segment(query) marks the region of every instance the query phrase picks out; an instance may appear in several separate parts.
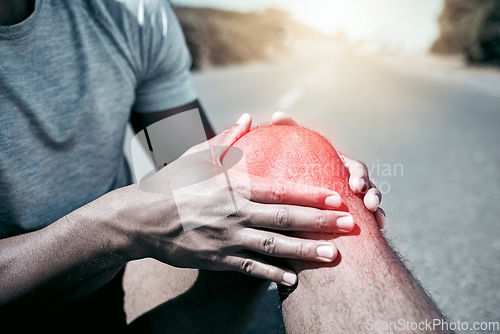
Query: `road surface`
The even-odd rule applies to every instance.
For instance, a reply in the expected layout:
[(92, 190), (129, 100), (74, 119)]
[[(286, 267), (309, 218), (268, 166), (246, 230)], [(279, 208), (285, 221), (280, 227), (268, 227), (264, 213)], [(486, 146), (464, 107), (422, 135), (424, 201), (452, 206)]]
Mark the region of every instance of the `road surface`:
[[(335, 142), (338, 150), (366, 162), (376, 183), (384, 194), (383, 206), (388, 215), (387, 236), (409, 263), (410, 268), (439, 305), (450, 321), (466, 323), (500, 321), (500, 75), (432, 66), (407, 57), (403, 60), (344, 51), (338, 48), (303, 44), (293, 54), (269, 64), (257, 64), (206, 71), (194, 75), (194, 84), (214, 126), (220, 130), (234, 123), (242, 112), (249, 112), (257, 123), (269, 121), (273, 110), (285, 110), (299, 122), (322, 133)], [(276, 290), (270, 290), (246, 333), (281, 333)], [(477, 333), (494, 333), (486, 330)], [(467, 329), (457, 333), (469, 333)]]

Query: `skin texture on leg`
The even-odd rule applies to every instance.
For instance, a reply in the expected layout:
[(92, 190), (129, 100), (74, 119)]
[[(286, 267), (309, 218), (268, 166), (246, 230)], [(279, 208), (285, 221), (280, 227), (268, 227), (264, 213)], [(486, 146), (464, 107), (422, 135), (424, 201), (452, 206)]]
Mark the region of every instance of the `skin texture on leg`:
[(151, 258), (147, 258), (129, 262), (126, 267), (123, 279), (123, 288), (125, 293), (124, 300), (124, 307), (127, 317), (127, 323), (130, 323), (141, 315), (146, 313), (168, 300), (171, 300), (181, 295), (190, 289), (196, 281), (198, 274), (198, 269), (175, 268)]
[[(389, 246), (377, 227), (373, 214), (366, 209), (361, 198), (355, 195), (349, 188), (348, 182), (349, 174), (331, 144), (321, 136), (306, 128), (290, 125), (275, 125), (256, 127), (233, 145), (243, 150), (245, 159), (236, 167), (255, 175), (330, 188), (338, 192), (343, 200), (343, 209), (352, 213), (356, 227), (349, 235), (342, 235), (301, 232), (296, 235), (323, 240), (334, 240), (339, 252), (337, 259), (330, 263), (321, 264), (291, 259), (288, 263), (298, 274), (298, 284), (292, 288), (280, 287), (284, 319), (287, 333), (355, 333), (372, 332), (382, 328), (384, 333), (403, 332), (400, 328), (385, 328), (386, 324), (399, 321), (419, 323), (443, 318), (438, 309)], [(431, 329), (425, 328), (419, 332), (441, 332), (440, 327)], [(318, 220), (318, 226), (324, 225), (324, 221)]]

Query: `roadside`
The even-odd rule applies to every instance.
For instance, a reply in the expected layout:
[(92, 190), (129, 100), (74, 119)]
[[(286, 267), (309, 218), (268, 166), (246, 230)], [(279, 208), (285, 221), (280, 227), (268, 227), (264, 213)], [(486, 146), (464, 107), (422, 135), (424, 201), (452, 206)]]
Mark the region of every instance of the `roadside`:
[(474, 66), (468, 65), (463, 57), (458, 55), (454, 56), (446, 56), (431, 54), (412, 55), (408, 54), (374, 54), (374, 59), (398, 71), (416, 76), (423, 76), (454, 85), (468, 88), (472, 90), (484, 93), (494, 97), (500, 97), (500, 68), (486, 65)]

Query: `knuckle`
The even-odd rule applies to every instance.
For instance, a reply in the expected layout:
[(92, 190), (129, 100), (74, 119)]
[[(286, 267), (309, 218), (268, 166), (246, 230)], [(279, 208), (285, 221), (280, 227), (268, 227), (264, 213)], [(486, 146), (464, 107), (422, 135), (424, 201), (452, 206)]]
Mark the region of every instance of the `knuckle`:
[(284, 208), (280, 208), (275, 212), (273, 220), (274, 224), (274, 226), (282, 228), (287, 227), (289, 223), (289, 215), (288, 210)]
[(298, 185), (296, 189), (298, 193), (299, 193), (304, 196), (304, 198), (316, 199), (317, 198), (322, 198), (320, 191), (315, 187), (314, 187), (307, 185)]
[(286, 195), (286, 191), (284, 185), (280, 183), (276, 183), (272, 186), (271, 190), (271, 194), (273, 198), (273, 200), (277, 203), (283, 203), (285, 200)]
[(367, 174), (368, 174), (368, 166), (363, 162), (356, 160), (354, 162), (353, 160), (354, 168), (356, 168), (360, 173)]
[(244, 226), (252, 221), (251, 212), (251, 210), (248, 210), (247, 206), (245, 204), (244, 206), (240, 206), (232, 215), (229, 216), (236, 218), (239, 225)]
[(244, 272), (248, 274), (250, 274), (253, 272), (254, 262), (252, 259), (246, 259), (242, 262), (240, 270), (241, 269)]
[(227, 128), (222, 131), (221, 134), (228, 134), (233, 132), (235, 126), (234, 125), (232, 126)]
[(272, 279), (274, 275), (273, 275), (274, 273), (273, 268), (270, 266), (268, 266), (266, 272), (265, 277), (269, 280), (271, 280)]
[(267, 279), (273, 281), (278, 282), (282, 281), (284, 271), (274, 266), (269, 265), (267, 270), (266, 271), (266, 275)]
[(225, 194), (233, 194), (234, 190), (234, 187), (232, 185), (226, 184), (222, 184), (219, 189)]
[(308, 252), (307, 253), (307, 248), (304, 243), (301, 242), (297, 245), (296, 250), (296, 255), (300, 258), (304, 258), (306, 257)]
[(325, 230), (328, 226), (328, 222), (325, 215), (323, 214), (318, 214), (316, 217), (315, 222), (315, 226), (317, 230)]
[(274, 236), (269, 236), (271, 237), (267, 237), (261, 238), (260, 243), (262, 248), (265, 253), (270, 254), (274, 254), (276, 250), (276, 240)]
[(221, 262), (221, 258), (218, 255), (214, 254), (209, 254), (206, 259), (209, 263), (216, 264), (214, 263), (219, 263)]
[(248, 191), (248, 187), (244, 184), (240, 182), (233, 182), (232, 187), (233, 192), (237, 193), (238, 194), (244, 194)]

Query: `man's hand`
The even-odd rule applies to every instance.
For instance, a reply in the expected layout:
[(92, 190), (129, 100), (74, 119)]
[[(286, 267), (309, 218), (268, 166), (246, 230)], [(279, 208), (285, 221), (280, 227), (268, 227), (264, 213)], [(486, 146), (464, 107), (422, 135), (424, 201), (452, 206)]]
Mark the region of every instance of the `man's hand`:
[[(307, 231), (341, 233), (350, 232), (354, 226), (352, 216), (346, 212), (332, 210), (342, 205), (341, 197), (334, 191), (322, 188), (270, 180), (227, 169), (217, 172), (222, 167), (220, 155), (229, 154), (231, 145), (251, 129), (251, 117), (245, 114), (238, 123), (207, 142), (191, 148), (183, 156), (131, 190), (150, 201), (149, 205), (140, 210), (132, 208), (124, 214), (134, 216), (138, 222), (135, 233), (141, 246), (140, 257), (153, 257), (172, 266), (222, 271), (238, 271), (258, 278), (269, 279), (283, 285), (294, 285), (297, 279), (295, 273), (274, 264), (272, 258), (292, 258), (323, 262), (331, 262), (337, 257), (337, 250), (331, 241), (308, 240), (284, 235), (281, 231)], [(213, 175), (208, 178), (199, 175)]]
[[(379, 228), (382, 229), (385, 225), (385, 213), (383, 209), (378, 207), (382, 199), (382, 195), (380, 192), (369, 179), (369, 173), (366, 164), (339, 153), (339, 156), (344, 163), (350, 174), (349, 183), (351, 190), (355, 193), (360, 194), (364, 194), (364, 204), (369, 211), (373, 212)], [(295, 121), (285, 113), (281, 111), (276, 111), (272, 117), (272, 123), (282, 125), (298, 125)]]

